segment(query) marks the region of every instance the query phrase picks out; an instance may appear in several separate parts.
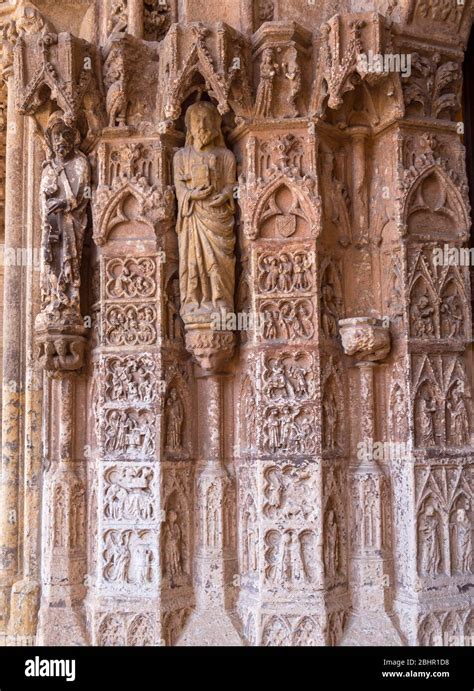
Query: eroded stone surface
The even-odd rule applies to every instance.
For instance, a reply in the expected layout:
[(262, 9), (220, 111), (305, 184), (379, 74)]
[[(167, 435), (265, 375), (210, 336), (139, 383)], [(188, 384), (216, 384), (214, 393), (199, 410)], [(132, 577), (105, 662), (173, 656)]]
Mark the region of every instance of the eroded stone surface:
[(2, 462), (0, 480), (0, 643), (10, 644), (178, 646), (473, 645), (472, 524), (473, 516), (470, 269), (459, 259), (469, 240), (470, 212), (460, 114), (462, 61), (471, 26), (472, 3), (443, 0), (239, 1), (70, 0), (60, 3), (1, 2), (3, 86), (0, 90), (0, 213), (5, 215), (2, 422)]

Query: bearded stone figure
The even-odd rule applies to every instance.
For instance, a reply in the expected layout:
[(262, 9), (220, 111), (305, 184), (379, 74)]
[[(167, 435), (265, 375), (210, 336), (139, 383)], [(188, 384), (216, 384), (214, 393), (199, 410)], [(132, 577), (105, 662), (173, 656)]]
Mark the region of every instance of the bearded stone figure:
[(87, 157), (77, 149), (76, 138), (76, 130), (67, 124), (60, 113), (54, 113), (49, 120), (45, 135), (50, 154), (43, 168), (40, 187), (42, 220), (42, 273), (41, 277), (42, 299), (42, 313), (38, 316), (42, 325), (61, 323), (75, 323), (81, 321), (79, 292), (80, 284), (80, 268), (84, 238), (87, 222), (87, 207), (90, 197), (90, 169)]
[(187, 131), (186, 144), (174, 157), (174, 181), (178, 203), (178, 213), (177, 230), (179, 247), (180, 275), (181, 315), (186, 325), (201, 324), (212, 324), (212, 315), (223, 310), (233, 313), (234, 305), (235, 263), (234, 250), (235, 245), (233, 188), (236, 180), (236, 167), (234, 154), (226, 148), (221, 130), (221, 118), (215, 106), (209, 102), (197, 102), (188, 108), (185, 119)]

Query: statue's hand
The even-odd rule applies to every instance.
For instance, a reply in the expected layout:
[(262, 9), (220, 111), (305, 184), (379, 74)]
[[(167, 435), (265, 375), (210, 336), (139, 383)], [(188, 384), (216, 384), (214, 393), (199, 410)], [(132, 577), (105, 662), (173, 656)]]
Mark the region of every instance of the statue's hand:
[(217, 194), (219, 195), (215, 195), (214, 199), (209, 203), (209, 206), (213, 208), (221, 206), (225, 203), (226, 203), (228, 199), (228, 195), (226, 194)]
[(65, 210), (67, 207), (67, 201), (53, 198), (47, 201), (48, 212), (51, 213), (55, 213), (59, 211)]
[(191, 192), (190, 197), (193, 200), (202, 200), (208, 197), (213, 191), (213, 185), (211, 185), (206, 187), (202, 186), (197, 188)]

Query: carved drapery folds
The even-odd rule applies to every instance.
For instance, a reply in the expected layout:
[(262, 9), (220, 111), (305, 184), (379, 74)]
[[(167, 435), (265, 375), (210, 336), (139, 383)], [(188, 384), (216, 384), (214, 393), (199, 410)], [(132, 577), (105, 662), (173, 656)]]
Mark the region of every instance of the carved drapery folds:
[[(25, 127), (5, 130), (27, 163), (22, 178), (34, 187), (16, 198), (7, 180), (7, 209), (19, 205), (18, 218), (40, 253), (40, 272), (27, 277), (32, 303), (25, 306), (36, 340), (35, 367), (45, 371), (42, 441), (44, 464), (39, 642), (56, 644), (61, 630), (71, 631), (71, 643), (102, 645), (247, 644), (251, 645), (434, 644), (445, 636), (457, 636), (461, 646), (472, 633), (472, 604), (467, 587), (472, 571), (472, 396), (468, 356), (471, 333), (469, 268), (461, 261), (471, 226), (464, 148), (460, 135), (461, 67), (473, 4), (423, 0), (390, 2), (385, 16), (369, 11), (353, 14), (348, 2), (309, 4), (307, 26), (299, 2), (221, 3), (222, 21), (210, 21), (212, 1), (197, 22), (193, 3), (155, 0), (112, 0), (97, 7), (96, 42), (57, 29), (31, 5), (22, 2), (4, 30), (3, 62), (11, 101)], [(8, 628), (35, 630), (38, 584), (28, 575), (16, 584), (7, 555), (23, 547), (10, 513), (0, 505), (0, 526), (7, 526), (0, 553), (0, 628), (6, 632), (10, 597), (14, 615)], [(26, 431), (37, 424), (33, 405), (24, 414)], [(25, 341), (17, 363), (32, 360)], [(5, 266), (8, 283), (25, 292)], [(25, 460), (25, 484), (29, 487), (31, 467)], [(15, 387), (5, 408), (17, 403)], [(3, 433), (11, 439), (6, 415)]]
[(34, 116), (43, 131), (46, 155), (39, 192), (42, 223), (41, 256), (41, 310), (36, 320), (38, 355), (41, 364), (48, 372), (75, 371), (83, 366), (86, 331), (80, 309), (81, 266), (83, 245), (88, 223), (88, 209), (92, 193), (90, 165), (80, 146), (88, 147), (96, 133), (97, 113), (85, 114), (83, 109), (87, 93), (93, 94), (96, 87), (94, 68), (95, 50), (85, 42), (67, 33), (55, 33), (54, 29), (34, 7), (20, 5), (7, 31), (7, 39), (12, 51), (15, 76), (16, 107), (20, 113)]
[(232, 356), (233, 344), (233, 333), (213, 331), (213, 324), (217, 323), (219, 314), (234, 312), (235, 267), (234, 249), (235, 245), (234, 214), (235, 159), (233, 153), (225, 147), (221, 131), (221, 119), (214, 105), (204, 102), (199, 102), (190, 106), (186, 114), (187, 133), (186, 146), (175, 154), (173, 163), (174, 180), (178, 204), (176, 230), (179, 244), (181, 316), (185, 324), (187, 348), (191, 351), (199, 364), (206, 370), (217, 369), (222, 362), (228, 362)]

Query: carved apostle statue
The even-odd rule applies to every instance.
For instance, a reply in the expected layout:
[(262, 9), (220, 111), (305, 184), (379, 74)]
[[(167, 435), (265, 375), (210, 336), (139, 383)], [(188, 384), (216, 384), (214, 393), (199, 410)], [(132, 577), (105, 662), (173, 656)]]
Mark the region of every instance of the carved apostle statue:
[(178, 214), (177, 229), (179, 248), (180, 275), (181, 315), (186, 324), (211, 322), (213, 313), (223, 310), (233, 312), (234, 301), (235, 265), (234, 207), (233, 190), (236, 178), (236, 165), (233, 153), (226, 148), (221, 130), (221, 118), (215, 106), (209, 102), (197, 102), (188, 108), (185, 119), (187, 130), (186, 145), (174, 155), (174, 181), (178, 202)]
[(49, 151), (49, 156), (43, 167), (40, 187), (42, 219), (42, 311), (50, 314), (53, 319), (59, 321), (66, 315), (80, 319), (79, 293), (80, 281), (80, 268), (84, 238), (87, 222), (87, 205), (90, 199), (90, 169), (87, 157), (77, 149), (76, 130), (65, 122), (61, 114), (55, 112), (51, 117), (45, 132), (45, 136)]

